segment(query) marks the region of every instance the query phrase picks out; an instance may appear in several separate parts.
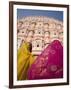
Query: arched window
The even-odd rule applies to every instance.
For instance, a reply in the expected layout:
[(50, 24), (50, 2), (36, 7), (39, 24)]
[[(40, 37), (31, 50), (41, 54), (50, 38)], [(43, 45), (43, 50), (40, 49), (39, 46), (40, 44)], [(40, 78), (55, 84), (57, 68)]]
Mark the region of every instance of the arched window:
[(57, 24), (56, 27), (59, 31), (62, 27), (62, 25), (61, 24)]

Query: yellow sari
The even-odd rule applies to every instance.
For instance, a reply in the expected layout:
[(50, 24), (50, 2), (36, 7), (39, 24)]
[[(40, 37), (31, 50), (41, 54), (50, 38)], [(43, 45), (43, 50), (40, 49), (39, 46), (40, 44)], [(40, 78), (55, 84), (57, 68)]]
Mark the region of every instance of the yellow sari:
[(35, 58), (31, 53), (29, 49), (30, 48), (29, 43), (25, 42), (25, 44), (24, 42), (20, 48), (19, 48), (17, 56), (17, 79), (20, 80), (26, 80), (27, 78), (27, 73), (28, 69), (34, 61), (34, 57)]

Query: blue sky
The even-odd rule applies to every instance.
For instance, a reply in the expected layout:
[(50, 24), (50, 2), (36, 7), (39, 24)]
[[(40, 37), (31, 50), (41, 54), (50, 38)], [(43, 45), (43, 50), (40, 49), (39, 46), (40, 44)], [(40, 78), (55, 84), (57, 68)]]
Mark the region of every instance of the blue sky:
[(26, 9), (17, 9), (17, 18), (20, 19), (24, 17), (25, 16), (46, 16), (51, 17), (57, 19), (61, 21), (63, 21), (63, 11), (56, 11), (44, 10), (38, 10)]

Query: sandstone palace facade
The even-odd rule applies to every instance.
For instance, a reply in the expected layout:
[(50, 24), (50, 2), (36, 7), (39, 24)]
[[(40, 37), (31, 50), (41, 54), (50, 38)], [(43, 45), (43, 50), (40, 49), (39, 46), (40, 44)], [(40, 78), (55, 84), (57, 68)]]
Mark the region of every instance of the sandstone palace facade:
[(63, 45), (63, 22), (55, 19), (53, 18), (48, 17), (44, 16), (28, 16), (24, 17), (22, 19), (18, 20), (17, 21), (17, 36), (18, 44), (17, 42), (18, 46), (18, 49), (21, 45), (21, 44), (25, 42), (26, 40), (26, 42), (30, 42), (32, 45), (32, 53), (36, 55), (41, 53), (41, 51), (47, 47), (53, 40), (59, 40)]

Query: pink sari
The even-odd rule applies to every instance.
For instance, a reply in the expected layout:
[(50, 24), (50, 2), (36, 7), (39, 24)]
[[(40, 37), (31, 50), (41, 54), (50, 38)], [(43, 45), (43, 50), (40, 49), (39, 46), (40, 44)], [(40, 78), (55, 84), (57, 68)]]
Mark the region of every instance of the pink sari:
[(55, 78), (53, 79), (58, 78), (63, 78), (63, 48), (61, 44), (58, 40), (55, 40), (47, 47), (46, 48), (36, 59), (35, 61), (29, 69), (28, 72), (28, 78), (29, 80), (40, 79), (51, 79)]

